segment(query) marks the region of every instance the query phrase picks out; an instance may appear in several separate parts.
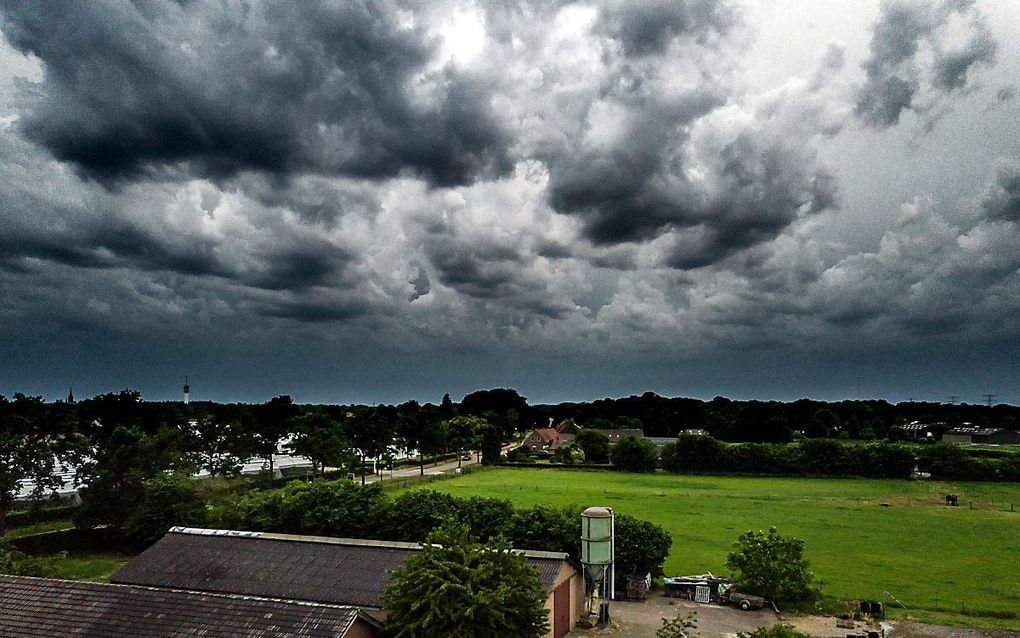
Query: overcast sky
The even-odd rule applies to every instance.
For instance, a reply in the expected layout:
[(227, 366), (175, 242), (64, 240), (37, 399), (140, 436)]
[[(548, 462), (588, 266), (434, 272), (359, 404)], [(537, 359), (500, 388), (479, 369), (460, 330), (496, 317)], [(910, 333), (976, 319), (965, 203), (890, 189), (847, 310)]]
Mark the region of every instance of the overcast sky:
[(1014, 0), (846, 2), (842, 0), (519, 2), (499, 0), (321, 2), (0, 2), (0, 393), (86, 396), (131, 386), (150, 399), (177, 398), (187, 373), (195, 399), (258, 401), (286, 392), (300, 401), (360, 402), (433, 401), (485, 387), (516, 387), (534, 403), (653, 392), (698, 397), (929, 400), (1020, 401), (1020, 3)]

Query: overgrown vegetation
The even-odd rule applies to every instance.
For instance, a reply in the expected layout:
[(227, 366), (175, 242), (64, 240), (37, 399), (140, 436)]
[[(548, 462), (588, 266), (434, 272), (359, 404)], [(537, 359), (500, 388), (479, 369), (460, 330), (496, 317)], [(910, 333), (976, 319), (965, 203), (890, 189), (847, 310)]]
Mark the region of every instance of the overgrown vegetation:
[(741, 591), (757, 595), (777, 604), (811, 601), (817, 598), (820, 593), (812, 584), (813, 575), (808, 571), (809, 562), (804, 557), (804, 540), (780, 535), (775, 527), (771, 527), (767, 533), (759, 531), (747, 531), (740, 535), (726, 561), (726, 566), (736, 578)]
[(422, 550), (409, 556), (402, 566), (393, 571), (384, 593), (387, 615), (383, 634), (389, 638), (415, 638), (429, 636), (500, 638), (511, 636), (522, 638), (538, 638), (548, 631), (548, 612), (542, 607), (546, 596), (536, 570), (528, 564), (522, 555), (511, 551), (511, 545), (500, 536), (483, 544), (470, 537), (467, 525), (436, 529), (429, 534)]

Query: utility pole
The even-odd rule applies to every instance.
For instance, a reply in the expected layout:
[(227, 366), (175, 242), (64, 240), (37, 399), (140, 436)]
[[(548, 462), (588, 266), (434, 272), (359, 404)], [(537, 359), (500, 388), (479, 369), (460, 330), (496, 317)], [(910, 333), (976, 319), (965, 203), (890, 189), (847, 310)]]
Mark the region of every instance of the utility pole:
[(950, 395), (946, 398), (949, 400), (950, 404), (955, 405), (958, 401), (960, 396), (956, 395)]
[(991, 407), (993, 399), (997, 398), (997, 394), (984, 394), (983, 397), (986, 398), (988, 407)]

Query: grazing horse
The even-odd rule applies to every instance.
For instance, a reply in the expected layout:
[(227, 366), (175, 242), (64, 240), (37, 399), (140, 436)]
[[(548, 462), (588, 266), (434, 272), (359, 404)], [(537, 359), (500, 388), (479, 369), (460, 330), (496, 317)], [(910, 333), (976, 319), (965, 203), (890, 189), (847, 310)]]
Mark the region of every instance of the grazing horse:
[(945, 497), (945, 501), (947, 506), (955, 507), (958, 506), (958, 495), (954, 494), (947, 494)]

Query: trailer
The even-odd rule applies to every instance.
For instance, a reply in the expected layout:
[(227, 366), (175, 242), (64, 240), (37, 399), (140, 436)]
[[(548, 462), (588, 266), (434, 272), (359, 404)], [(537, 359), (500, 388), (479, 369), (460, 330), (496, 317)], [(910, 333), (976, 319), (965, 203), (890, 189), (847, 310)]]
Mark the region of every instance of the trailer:
[(735, 588), (730, 588), (722, 594), (722, 601), (729, 604), (736, 606), (745, 611), (749, 611), (753, 609), (760, 609), (766, 605), (767, 601), (763, 598), (755, 595), (738, 592)]
[(668, 577), (664, 578), (664, 596), (704, 603), (722, 602), (722, 597), (725, 591), (732, 587), (734, 583), (732, 580), (715, 576), (710, 573), (690, 576)]

